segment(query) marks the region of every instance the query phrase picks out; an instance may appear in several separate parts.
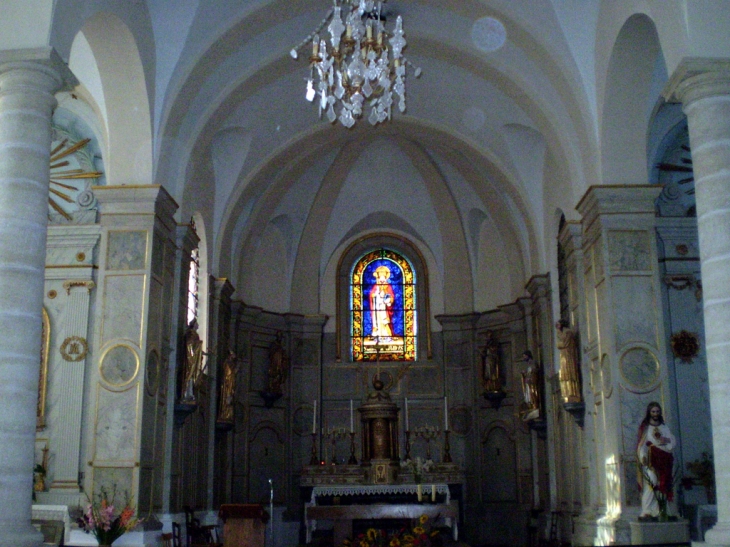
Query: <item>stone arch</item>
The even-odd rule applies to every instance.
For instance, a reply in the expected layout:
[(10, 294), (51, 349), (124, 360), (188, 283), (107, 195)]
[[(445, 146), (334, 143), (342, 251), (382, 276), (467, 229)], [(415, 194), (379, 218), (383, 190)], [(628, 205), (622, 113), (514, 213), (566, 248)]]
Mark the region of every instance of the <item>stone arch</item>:
[(654, 22), (645, 14), (635, 14), (624, 23), (614, 43), (605, 78), (607, 83), (601, 120), (601, 158), (602, 180), (604, 184), (646, 184), (648, 179), (647, 158), (647, 130), (659, 91), (667, 78), (666, 67)]
[(125, 23), (114, 14), (101, 12), (88, 19), (80, 31), (87, 42), (97, 66), (103, 97), (95, 97), (97, 105), (104, 105), (104, 117), (106, 121), (106, 137), (108, 152), (105, 165), (108, 184), (115, 185), (138, 184), (150, 184), (152, 180), (152, 128), (150, 107), (144, 70), (135, 38)]

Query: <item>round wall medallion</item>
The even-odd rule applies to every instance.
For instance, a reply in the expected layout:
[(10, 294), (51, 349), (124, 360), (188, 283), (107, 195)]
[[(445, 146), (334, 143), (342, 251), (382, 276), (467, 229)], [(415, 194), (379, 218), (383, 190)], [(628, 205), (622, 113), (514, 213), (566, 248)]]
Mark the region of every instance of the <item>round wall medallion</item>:
[(136, 352), (129, 346), (120, 344), (112, 347), (105, 353), (101, 360), (100, 371), (101, 376), (104, 381), (113, 386), (122, 386), (132, 381), (137, 374), (139, 366), (139, 361)]
[(158, 389), (160, 373), (159, 358), (157, 351), (153, 349), (149, 352), (146, 364), (146, 390), (149, 396), (154, 397)]
[(88, 346), (85, 338), (77, 336), (70, 336), (65, 339), (61, 345), (60, 352), (64, 360), (71, 362), (78, 362), (83, 360), (86, 356), (88, 352)]
[(692, 359), (698, 355), (700, 347), (699, 338), (697, 334), (683, 330), (672, 335), (670, 342), (673, 353), (676, 357), (680, 358), (683, 363), (692, 363)]
[(57, 291), (52, 289), (48, 291), (47, 295), (49, 299), (55, 299), (57, 295)]
[(626, 382), (637, 389), (645, 389), (654, 385), (659, 380), (659, 364), (657, 359), (653, 353), (646, 349), (641, 347), (634, 347), (625, 352), (621, 358), (620, 365), (621, 375)]
[(451, 410), (449, 418), (451, 431), (459, 435), (467, 435), (471, 429), (471, 415), (466, 407), (458, 407), (452, 410)]

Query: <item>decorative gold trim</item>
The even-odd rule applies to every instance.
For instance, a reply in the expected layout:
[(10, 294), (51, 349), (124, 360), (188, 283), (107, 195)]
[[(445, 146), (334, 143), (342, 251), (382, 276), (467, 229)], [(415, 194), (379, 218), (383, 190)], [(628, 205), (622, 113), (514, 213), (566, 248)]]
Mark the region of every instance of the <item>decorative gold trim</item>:
[(69, 336), (64, 340), (59, 349), (60, 352), (64, 360), (71, 362), (79, 362), (84, 360), (88, 352), (88, 345), (85, 338), (77, 336)]
[(681, 362), (689, 364), (693, 362), (693, 358), (699, 354), (700, 346), (699, 336), (695, 333), (684, 330), (679, 331), (679, 332), (672, 334), (670, 341), (671, 348), (674, 356), (680, 358)]
[(66, 291), (69, 296), (72, 288), (78, 287), (82, 287), (86, 288), (89, 294), (96, 286), (95, 282), (91, 280), (68, 280), (63, 282), (62, 286)]
[(36, 430), (39, 431), (45, 428), (45, 412), (47, 393), (47, 386), (48, 366), (50, 343), (50, 319), (47, 311), (44, 306), (42, 309), (42, 327), (41, 340), (40, 367), (38, 389), (37, 416)]
[(98, 265), (80, 264), (76, 265), (46, 265), (45, 268), (48, 269), (72, 268), (76, 268), (79, 269), (83, 268), (98, 269)]

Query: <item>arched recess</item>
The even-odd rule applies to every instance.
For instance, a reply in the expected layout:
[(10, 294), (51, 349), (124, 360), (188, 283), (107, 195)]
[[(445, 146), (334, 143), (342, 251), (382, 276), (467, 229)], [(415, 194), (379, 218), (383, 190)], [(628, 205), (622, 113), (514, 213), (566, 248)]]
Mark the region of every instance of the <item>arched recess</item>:
[(485, 431), (481, 438), (484, 475), (484, 479), (482, 483), (482, 500), (487, 503), (492, 502), (516, 502), (518, 487), (516, 442), (510, 426), (506, 422), (498, 421), (491, 424)]
[(346, 248), (340, 257), (337, 267), (336, 292), (337, 310), (336, 324), (337, 360), (352, 361), (351, 342), (350, 338), (351, 326), (350, 299), (349, 292), (351, 271), (356, 262), (368, 252), (380, 249), (392, 250), (408, 259), (414, 271), (416, 282), (415, 293), (416, 309), (417, 355), (418, 359), (430, 359), (432, 355), (430, 332), (431, 332), (429, 288), (429, 277), (425, 259), (415, 244), (405, 237), (390, 233), (375, 233), (355, 240)]
[(635, 14), (625, 22), (618, 35), (612, 51), (605, 79), (607, 83), (601, 120), (601, 153), (602, 180), (604, 184), (646, 184), (648, 180), (646, 134), (657, 97), (667, 79), (666, 67), (654, 22), (647, 15)]
[(125, 23), (114, 14), (100, 12), (89, 19), (80, 31), (88, 43), (98, 68), (102, 97), (95, 98), (98, 105), (105, 105), (104, 117), (107, 121), (107, 134), (108, 154), (105, 162), (107, 185), (150, 184), (152, 179), (151, 116), (144, 71), (138, 48), (133, 35)]

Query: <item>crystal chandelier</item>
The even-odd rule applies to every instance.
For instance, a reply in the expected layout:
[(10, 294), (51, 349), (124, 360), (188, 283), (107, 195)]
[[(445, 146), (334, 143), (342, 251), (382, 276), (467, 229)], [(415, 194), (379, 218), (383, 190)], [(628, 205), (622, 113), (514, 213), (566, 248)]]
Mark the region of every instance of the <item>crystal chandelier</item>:
[[(351, 128), (367, 108), (369, 121), (373, 126), (390, 118), (395, 93), (400, 112), (405, 112), (406, 65), (414, 66), (402, 55), (406, 44), (402, 24), (402, 17), (398, 16), (392, 34), (386, 31), (382, 4), (387, 0), (333, 0), (333, 6), (317, 28), (296, 47), (289, 52), (297, 60), (299, 50), (311, 42), (310, 72), (306, 86), (306, 99), (311, 102), (318, 96), (320, 118), (324, 112), (328, 120), (333, 123), (338, 119), (344, 126)], [(329, 36), (329, 42), (318, 35), (326, 25)], [(415, 77), (420, 75), (421, 69), (413, 66)]]

